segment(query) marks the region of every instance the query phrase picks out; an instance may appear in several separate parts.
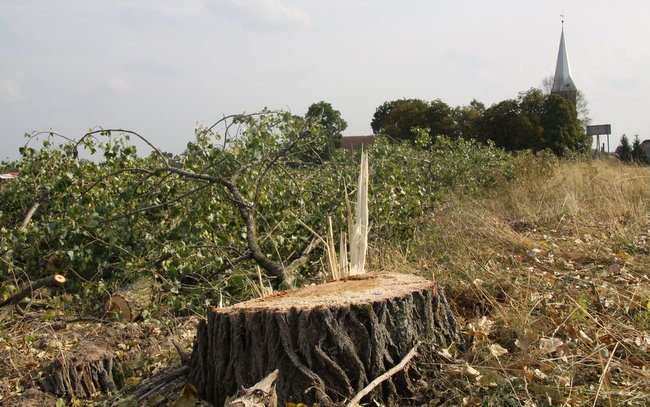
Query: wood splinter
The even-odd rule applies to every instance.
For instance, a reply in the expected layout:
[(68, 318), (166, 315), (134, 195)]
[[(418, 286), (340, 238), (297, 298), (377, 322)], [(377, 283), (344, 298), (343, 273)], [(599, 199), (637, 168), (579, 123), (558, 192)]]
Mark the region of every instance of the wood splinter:
[(402, 360), (401, 362), (383, 374), (379, 376), (370, 383), (356, 395), (347, 403), (345, 407), (357, 407), (362, 398), (371, 392), (376, 387), (384, 381), (392, 376), (404, 368), (410, 361), (413, 357), (417, 355), (417, 348), (420, 344), (418, 342), (411, 350)]
[(242, 389), (235, 394), (234, 399), (227, 401), (225, 407), (277, 407), (277, 396), (275, 388), (275, 383), (278, 377), (279, 370), (276, 369), (260, 381), (251, 387), (246, 389)]

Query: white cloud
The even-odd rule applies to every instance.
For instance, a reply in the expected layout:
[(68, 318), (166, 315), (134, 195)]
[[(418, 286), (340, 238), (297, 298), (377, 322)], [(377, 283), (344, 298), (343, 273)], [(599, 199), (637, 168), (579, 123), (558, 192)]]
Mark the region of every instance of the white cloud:
[(25, 101), (27, 98), (18, 80), (18, 78), (14, 77), (9, 77), (0, 79), (0, 101), (9, 104), (17, 104)]
[(305, 27), (310, 24), (310, 19), (308, 14), (297, 8), (285, 5), (282, 1), (278, 0), (206, 0), (207, 3), (216, 7), (217, 11), (223, 11), (223, 7), (234, 13), (238, 17), (260, 24), (268, 26), (284, 26)]

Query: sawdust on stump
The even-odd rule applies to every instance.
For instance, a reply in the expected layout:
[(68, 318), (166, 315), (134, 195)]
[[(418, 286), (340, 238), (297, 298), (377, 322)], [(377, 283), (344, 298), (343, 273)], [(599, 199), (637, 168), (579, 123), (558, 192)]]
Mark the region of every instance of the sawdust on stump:
[[(190, 363), (189, 380), (197, 387), (200, 397), (219, 406), (240, 388), (253, 385), (274, 370), (280, 369), (276, 387), (279, 405), (291, 402), (331, 404), (351, 398), (372, 380), (400, 362), (418, 341), (426, 341), (443, 347), (460, 340), (458, 327), (440, 288), (431, 281), (414, 275), (396, 274), (365, 274), (325, 284), (284, 292), (224, 308), (211, 308), (206, 321), (200, 322)], [(410, 394), (418, 372), (414, 367), (403, 370), (381, 384), (381, 397), (385, 400)]]

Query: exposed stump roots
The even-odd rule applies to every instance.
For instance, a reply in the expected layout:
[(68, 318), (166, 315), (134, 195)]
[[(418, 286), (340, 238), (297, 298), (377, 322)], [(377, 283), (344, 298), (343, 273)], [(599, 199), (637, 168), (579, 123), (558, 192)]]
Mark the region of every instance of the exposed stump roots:
[[(351, 398), (372, 380), (400, 362), (418, 341), (426, 341), (440, 347), (460, 340), (459, 330), (441, 290), (433, 282), (417, 276), (398, 274), (367, 274), (304, 289), (283, 292), (230, 307), (209, 310), (207, 322), (200, 322), (190, 364), (189, 379), (196, 387), (201, 397), (220, 406), (241, 387), (249, 387), (279, 368), (276, 388), (279, 406), (289, 402), (332, 404)], [(413, 368), (403, 370), (381, 384), (381, 395), (384, 400), (411, 394), (412, 379), (417, 379), (417, 370)]]

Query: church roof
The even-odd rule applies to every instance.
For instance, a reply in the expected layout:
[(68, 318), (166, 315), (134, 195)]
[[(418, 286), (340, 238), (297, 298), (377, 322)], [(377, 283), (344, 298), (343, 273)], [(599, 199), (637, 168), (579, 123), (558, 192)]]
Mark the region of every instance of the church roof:
[(571, 76), (569, 61), (564, 38), (564, 30), (562, 29), (556, 67), (552, 92), (573, 91), (577, 89)]

